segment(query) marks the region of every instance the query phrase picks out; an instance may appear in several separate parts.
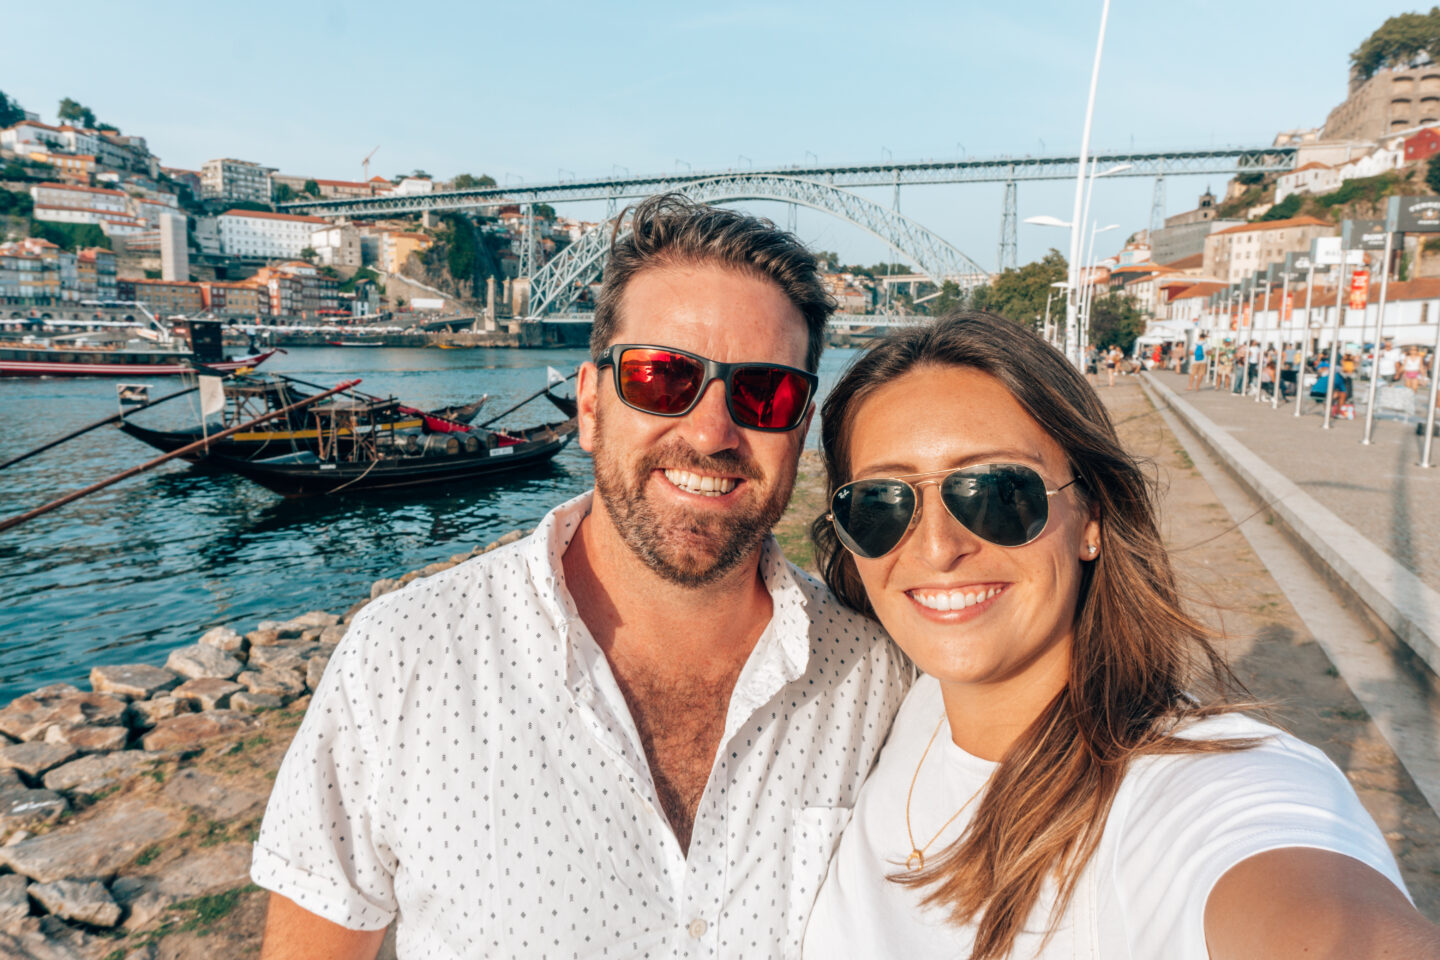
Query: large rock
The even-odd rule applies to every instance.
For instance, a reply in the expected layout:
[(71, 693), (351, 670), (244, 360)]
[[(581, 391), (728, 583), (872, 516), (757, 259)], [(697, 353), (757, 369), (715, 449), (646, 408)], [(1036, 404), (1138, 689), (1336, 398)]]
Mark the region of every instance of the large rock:
[(177, 895), (166, 893), (160, 889), (159, 879), (152, 876), (120, 876), (110, 886), (111, 895), (125, 912), (124, 929), (131, 931), (145, 930), (159, 925), (167, 910), (183, 898)]
[(184, 713), (192, 712), (192, 701), (180, 700), (166, 694), (147, 701), (136, 701), (129, 704), (127, 721), (131, 727), (138, 729), (148, 729), (163, 721)]
[(148, 751), (155, 751), (190, 747), (213, 738), (244, 733), (259, 723), (252, 717), (229, 710), (215, 710), (201, 713), (186, 714), (158, 723), (154, 729), (142, 738), (143, 748)]
[(93, 667), (90, 674), (90, 686), (97, 692), (113, 694), (130, 699), (141, 700), (149, 699), (159, 692), (169, 689), (179, 683), (181, 678), (174, 672), (147, 664), (124, 664)]
[(269, 694), (259, 694), (246, 691), (242, 691), (232, 696), (230, 700), (230, 708), (239, 711), (252, 714), (284, 707), (287, 702), (281, 697)]
[(281, 640), (299, 637), (309, 625), (298, 621), (283, 621), (265, 620), (256, 625), (258, 631), (274, 631)]
[(57, 924), (64, 929), (66, 925), (61, 921), (51, 917), (42, 918), (26, 917), (11, 930), (0, 934), (0, 957), (28, 960), (93, 960), (93, 950), (88, 949), (92, 939), (72, 929), (56, 931), (50, 924)]
[(69, 809), (69, 802), (58, 793), (48, 789), (30, 789), (23, 787), (13, 787), (0, 791), (0, 832), (6, 833), (18, 827), (32, 827), (38, 824), (55, 822)]
[(340, 620), (339, 615), (334, 614), (323, 611), (311, 611), (295, 618), (290, 622), (307, 627), (315, 627), (324, 628), (338, 624)]
[(278, 670), (303, 673), (305, 669), (305, 660), (325, 649), (316, 644), (255, 648), (247, 664), (248, 668), (253, 671)]
[(220, 626), (209, 629), (198, 639), (198, 643), (207, 645), (228, 653), (245, 650), (247, 642), (243, 636), (232, 628), (225, 626)]
[(337, 624), (323, 629), (318, 639), (319, 643), (333, 647), (338, 644), (343, 637), (348, 627), (343, 624)]
[(227, 821), (261, 810), (267, 798), (267, 794), (255, 791), (190, 768), (179, 770), (166, 784), (163, 792), (169, 799), (197, 810), (213, 821)]
[(312, 691), (317, 690), (329, 661), (329, 657), (317, 655), (306, 661), (306, 687)]
[(371, 588), (370, 599), (373, 600), (397, 589), (403, 585), (399, 579), (389, 578), (381, 578), (373, 583)]
[(154, 758), (140, 751), (120, 751), (115, 753), (86, 756), (63, 765), (44, 775), (44, 786), (50, 790), (61, 791), (79, 797), (89, 797), (124, 783), (143, 772), (154, 762)]
[(300, 674), (287, 670), (267, 670), (262, 672), (247, 671), (239, 675), (238, 681), (253, 693), (273, 695), (288, 700), (305, 693), (305, 682)]
[(129, 728), (121, 726), (87, 727), (69, 728), (56, 725), (51, 727), (47, 733), (45, 742), (69, 745), (82, 754), (102, 753), (125, 749), (129, 741)]
[(50, 883), (39, 883), (30, 885), (28, 893), (54, 916), (77, 921), (99, 927), (113, 927), (120, 921), (121, 909), (101, 882), (61, 880)]
[(0, 929), (8, 930), (29, 915), (30, 911), (27, 889), (29, 882), (26, 877), (16, 874), (0, 874)]
[(271, 646), (285, 642), (275, 629), (257, 630), (245, 634), (244, 638), (251, 652), (258, 647)]
[(72, 759), (77, 755), (77, 751), (67, 744), (62, 744), (39, 742), (30, 742), (0, 746), (0, 766), (14, 769), (34, 781), (50, 770)]
[(233, 681), (210, 677), (186, 681), (174, 690), (173, 695), (177, 700), (190, 702), (203, 710), (223, 709), (228, 707), (231, 696), (245, 688)]
[(240, 661), (209, 645), (196, 644), (171, 651), (166, 664), (167, 668), (189, 679), (197, 679), (207, 677), (231, 679), (244, 668)]
[(81, 692), (70, 684), (60, 684), (45, 687), (17, 698), (0, 710), (0, 731), (15, 740), (26, 740), (43, 736), (49, 725), (48, 720), (49, 714), (62, 699)]
[(141, 799), (114, 804), (98, 816), (79, 823), (64, 825), (49, 833), (27, 839), (11, 846), (0, 847), (0, 862), (15, 872), (45, 883), (66, 879), (108, 881), (143, 850), (169, 838), (181, 830), (184, 824), (175, 813), (149, 806)]

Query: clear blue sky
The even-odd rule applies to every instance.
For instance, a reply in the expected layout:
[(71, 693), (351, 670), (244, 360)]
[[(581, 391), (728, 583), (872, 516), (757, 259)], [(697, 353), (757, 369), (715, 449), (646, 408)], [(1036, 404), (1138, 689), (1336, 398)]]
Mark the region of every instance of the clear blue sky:
[[(802, 162), (807, 150), (827, 162), (938, 157), (1077, 150), (1100, 9), (1099, 1), (843, 3), (411, 3), (331, 2), (215, 4), (156, 2), (128, 7), (82, 0), (67, 4), (6, 4), (0, 16), (0, 89), (51, 122), (60, 98), (71, 95), (125, 132), (143, 135), (165, 164), (194, 168), (210, 157), (233, 156), (319, 177), (360, 179), (362, 158), (378, 144), (372, 175), (423, 169), (437, 176), (486, 172), (502, 183), (610, 173), (616, 164), (635, 172), (676, 170), (681, 160), (697, 169)], [(1344, 95), (1349, 52), (1389, 15), (1423, 7), (1386, 0), (1273, 4), (1242, 0), (1160, 3), (1113, 0), (1092, 142), (1102, 149), (1268, 144), (1278, 130), (1319, 125)], [(999, 185), (910, 188), (902, 193), (902, 209), (993, 270), (1002, 197)], [(804, 210), (798, 224), (804, 240), (869, 263), (888, 256), (882, 244), (848, 224)], [(1151, 182), (1117, 180), (1096, 185), (1096, 214), (1133, 232), (1148, 222)], [(1020, 184), (1019, 215), (1070, 215), (1069, 185)], [(1065, 242), (1062, 231), (1020, 225), (1021, 263)], [(1191, 208), (1206, 179), (1170, 179), (1169, 213)], [(784, 222), (783, 207), (757, 204), (754, 209)], [(593, 205), (560, 210), (593, 218)]]

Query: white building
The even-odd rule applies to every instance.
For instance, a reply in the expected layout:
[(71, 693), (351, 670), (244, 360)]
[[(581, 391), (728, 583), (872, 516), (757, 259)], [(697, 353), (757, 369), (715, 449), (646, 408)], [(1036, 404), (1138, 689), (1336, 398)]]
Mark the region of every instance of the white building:
[(231, 209), (218, 218), (221, 247), (226, 256), (261, 258), (300, 258), (302, 249), (312, 246), (312, 235), (316, 229), (329, 225), (323, 218)]
[(187, 217), (177, 212), (169, 212), (159, 218), (159, 234), (162, 269), (161, 279), (171, 281), (190, 281), (189, 270), (187, 226)]
[(124, 214), (130, 214), (130, 198), (121, 191), (49, 182), (32, 186), (30, 191), (32, 199), (37, 209), (41, 206), (75, 208)]
[(270, 189), (269, 176), (275, 169), (251, 162), (227, 158), (205, 161), (201, 173), (202, 196), (207, 199), (216, 199), (270, 203)]
[(427, 194), (435, 191), (434, 182), (427, 178), (406, 177), (394, 188), (393, 195)]
[(1337, 165), (1330, 165), (1316, 161), (1309, 162), (1293, 171), (1279, 176), (1276, 181), (1275, 203), (1279, 203), (1293, 193), (1312, 194), (1324, 194), (1338, 189), (1345, 180), (1372, 177), (1403, 166), (1404, 160), (1403, 140), (1392, 146), (1382, 146)]

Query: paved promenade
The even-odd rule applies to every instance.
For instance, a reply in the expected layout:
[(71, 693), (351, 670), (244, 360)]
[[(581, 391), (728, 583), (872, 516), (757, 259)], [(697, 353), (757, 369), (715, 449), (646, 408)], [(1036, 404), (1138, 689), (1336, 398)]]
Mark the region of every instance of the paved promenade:
[[(1425, 470), (1418, 466), (1423, 438), (1415, 433), (1414, 424), (1394, 419), (1376, 419), (1371, 446), (1360, 444), (1364, 433), (1363, 406), (1354, 421), (1332, 420), (1331, 430), (1323, 429), (1323, 407), (1304, 398), (1301, 418), (1294, 417), (1294, 400), (1273, 410), (1269, 404), (1211, 389), (1186, 392), (1186, 376), (1154, 371), (1148, 375), (1175, 393), (1429, 585), (1440, 591), (1440, 465)], [(1431, 461), (1440, 464), (1440, 442), (1436, 440)]]

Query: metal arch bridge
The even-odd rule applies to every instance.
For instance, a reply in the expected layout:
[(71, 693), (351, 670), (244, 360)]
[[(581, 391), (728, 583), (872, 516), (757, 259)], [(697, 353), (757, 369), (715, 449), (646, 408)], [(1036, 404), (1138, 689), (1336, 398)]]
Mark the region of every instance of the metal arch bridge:
[[(792, 177), (740, 173), (682, 184), (678, 191), (697, 201), (720, 203), (748, 200), (776, 200), (801, 205), (842, 218), (866, 230), (914, 262), (937, 286), (950, 279), (966, 288), (988, 281), (987, 272), (954, 246), (914, 221), (854, 193), (821, 183)], [(592, 228), (531, 276), (528, 314), (533, 316), (570, 307), (583, 285), (600, 273), (610, 247), (615, 221), (611, 220)], [(628, 227), (622, 227), (621, 237), (628, 233)]]
[[(721, 177), (748, 176), (777, 176), (820, 182), (837, 187), (869, 187), (1077, 179), (1079, 163), (1078, 155), (1041, 156), (1005, 156), (985, 159), (937, 160), (828, 165), (804, 165), (736, 170), (708, 171), (618, 177), (580, 178), (544, 183), (508, 185), (437, 193), (322, 201), (301, 201), (280, 205), (288, 212), (322, 216), (377, 217), (523, 203), (634, 199)], [(1160, 178), (1193, 175), (1232, 175), (1248, 172), (1285, 172), (1295, 168), (1295, 147), (1243, 147), (1236, 148), (1160, 151), (1097, 152), (1092, 159), (1102, 167), (1129, 164), (1117, 177)]]

